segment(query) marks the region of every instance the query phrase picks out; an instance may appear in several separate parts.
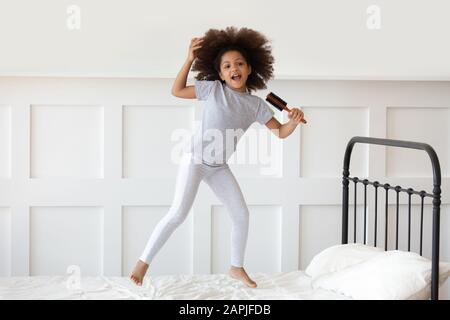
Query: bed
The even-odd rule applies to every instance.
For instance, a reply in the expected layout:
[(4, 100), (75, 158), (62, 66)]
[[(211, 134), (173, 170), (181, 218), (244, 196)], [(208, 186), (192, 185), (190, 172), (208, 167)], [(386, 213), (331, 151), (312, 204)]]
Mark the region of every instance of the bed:
[[(252, 273), (251, 275), (258, 284), (258, 289), (248, 288), (224, 274), (192, 275), (147, 276), (142, 287), (135, 286), (127, 277), (83, 277), (79, 279), (63, 276), (8, 277), (0, 278), (0, 299), (16, 300), (27, 299), (88, 299), (105, 300), (109, 299), (200, 300), (318, 300), (379, 299), (428, 299), (437, 300), (439, 296), (439, 285), (444, 283), (450, 275), (450, 263), (439, 262), (439, 240), (441, 181), (440, 165), (436, 154), (432, 147), (427, 144), (415, 142), (365, 137), (353, 137), (348, 143), (345, 151), (343, 168), (342, 239), (340, 244), (327, 248), (315, 256), (305, 270), (275, 273)], [(350, 157), (356, 143), (380, 145), (423, 150), (428, 153), (432, 163), (434, 188), (431, 193), (371, 181), (350, 176)], [(409, 218), (408, 239), (408, 251), (398, 251), (398, 194), (405, 191), (409, 197), (408, 207), (411, 211), (411, 196), (419, 196), (421, 200), (421, 218), (423, 219), (424, 198), (429, 197), (433, 198), (432, 245), (432, 260), (422, 257), (422, 242), (423, 224), (421, 219), (420, 232), (420, 253), (410, 252), (411, 230)], [(397, 209), (395, 250), (388, 250), (388, 233), (384, 232), (384, 248), (377, 247), (377, 223), (375, 223), (374, 242), (371, 246), (366, 241), (367, 189), (371, 185), (375, 192), (375, 222), (378, 214), (377, 201), (379, 187), (385, 191), (385, 215), (388, 215), (388, 192), (397, 192)], [(357, 219), (356, 204), (358, 182), (364, 186), (364, 240), (361, 244), (356, 242)], [(349, 214), (350, 183), (354, 184), (353, 226), (349, 225)], [(353, 233), (353, 243), (349, 243), (349, 228)], [(385, 219), (385, 232), (389, 220)]]
[(154, 299), (163, 300), (284, 300), (288, 299), (307, 300), (311, 299), (318, 300), (333, 300), (350, 299), (327, 290), (311, 288), (311, 278), (302, 271), (280, 273), (256, 273), (252, 275), (259, 285), (257, 290), (245, 287), (239, 281), (232, 279), (224, 274), (198, 275), (175, 275), (148, 277), (141, 288), (135, 285), (126, 277), (83, 277), (79, 286), (73, 283), (68, 285), (68, 278), (64, 276), (14, 277), (1, 279), (0, 286), (0, 297), (10, 299), (46, 299), (69, 300), (87, 299), (104, 300), (150, 300)]

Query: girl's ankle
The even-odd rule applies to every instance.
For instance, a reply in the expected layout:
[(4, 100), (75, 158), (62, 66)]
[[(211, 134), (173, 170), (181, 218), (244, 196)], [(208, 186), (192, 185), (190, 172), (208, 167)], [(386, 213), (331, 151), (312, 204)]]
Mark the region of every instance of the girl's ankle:
[(244, 268), (243, 267), (239, 267), (233, 266), (231, 264), (231, 269), (240, 270), (244, 270)]

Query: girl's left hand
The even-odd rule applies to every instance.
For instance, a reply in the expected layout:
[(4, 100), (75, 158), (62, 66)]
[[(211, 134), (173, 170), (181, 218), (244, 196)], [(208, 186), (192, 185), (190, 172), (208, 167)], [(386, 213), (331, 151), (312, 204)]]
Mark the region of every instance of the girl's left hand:
[(288, 114), (288, 118), (289, 118), (291, 123), (293, 123), (297, 125), (301, 123), (302, 122), (306, 124), (308, 122), (304, 119), (304, 115), (303, 113), (300, 109), (296, 108), (292, 108), (290, 112)]

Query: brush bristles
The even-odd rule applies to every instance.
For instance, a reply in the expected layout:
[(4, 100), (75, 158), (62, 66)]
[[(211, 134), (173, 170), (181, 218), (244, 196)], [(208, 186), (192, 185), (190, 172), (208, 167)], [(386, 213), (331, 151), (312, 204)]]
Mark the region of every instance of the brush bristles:
[(267, 101), (273, 105), (275, 107), (281, 111), (282, 111), (287, 104), (286, 102), (276, 95), (273, 93), (271, 92), (267, 95), (266, 100)]

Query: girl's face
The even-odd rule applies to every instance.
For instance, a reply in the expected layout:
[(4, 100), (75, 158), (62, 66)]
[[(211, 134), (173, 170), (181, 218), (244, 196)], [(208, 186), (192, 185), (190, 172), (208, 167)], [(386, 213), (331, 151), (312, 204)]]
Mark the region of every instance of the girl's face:
[(234, 51), (228, 51), (223, 54), (221, 58), (219, 75), (222, 80), (225, 81), (228, 86), (237, 91), (246, 92), (246, 83), (247, 79), (251, 72), (251, 66), (247, 64), (246, 60), (239, 51), (232, 50)]

